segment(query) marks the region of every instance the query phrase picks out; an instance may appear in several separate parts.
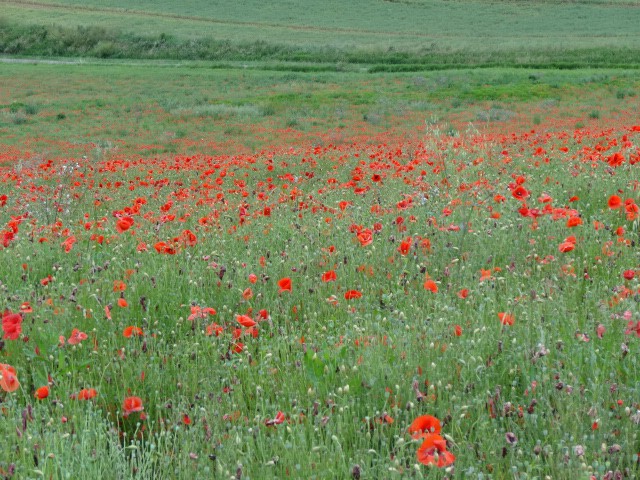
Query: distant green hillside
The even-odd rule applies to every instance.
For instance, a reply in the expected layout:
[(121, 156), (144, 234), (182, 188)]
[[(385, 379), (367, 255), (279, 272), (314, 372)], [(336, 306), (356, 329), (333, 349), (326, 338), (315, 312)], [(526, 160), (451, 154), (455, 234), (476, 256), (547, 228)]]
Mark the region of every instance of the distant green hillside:
[(162, 58), (220, 60), (287, 60), (330, 63), (403, 64), (395, 69), (409, 69), (454, 65), (593, 66), (640, 65), (640, 2), (617, 0), (590, 0), (566, 2), (536, 1), (382, 0), (271, 1), (251, 0), (226, 1), (188, 0), (180, 2), (165, 0), (71, 0), (42, 2), (0, 0), (0, 53), (19, 55), (88, 56), (131, 58)]

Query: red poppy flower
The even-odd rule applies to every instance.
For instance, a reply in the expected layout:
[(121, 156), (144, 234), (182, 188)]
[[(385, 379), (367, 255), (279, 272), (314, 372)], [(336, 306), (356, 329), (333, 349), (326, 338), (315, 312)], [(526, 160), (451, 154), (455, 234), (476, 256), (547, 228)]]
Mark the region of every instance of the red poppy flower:
[(285, 416), (283, 412), (279, 411), (273, 419), (269, 419), (265, 420), (265, 425), (268, 426), (272, 426), (283, 423), (285, 419)]
[(236, 320), (244, 327), (248, 328), (252, 327), (256, 325), (256, 322), (250, 317), (246, 315), (236, 315)]
[(18, 389), (20, 385), (17, 377), (15, 368), (7, 364), (0, 363), (0, 388), (7, 392), (12, 392)]
[(126, 338), (130, 338), (133, 336), (143, 336), (144, 334), (142, 329), (136, 326), (127, 326), (123, 331), (123, 336)]
[(360, 243), (363, 247), (370, 245), (373, 241), (373, 235), (371, 230), (369, 229), (365, 229), (358, 233), (357, 238)]
[(509, 325), (509, 326), (514, 324), (514, 316), (511, 314), (503, 312), (499, 312), (498, 315), (499, 320), (502, 325)]
[(468, 298), (469, 290), (465, 288), (466, 289), (460, 289), (462, 290), (458, 291), (457, 296), (462, 299)]
[(134, 223), (134, 219), (128, 216), (127, 217), (123, 217), (118, 219), (116, 223), (116, 229), (118, 233), (122, 233), (132, 227)]
[(410, 237), (408, 237), (400, 243), (400, 245), (397, 250), (399, 251), (402, 256), (406, 256), (409, 252), (412, 244), (413, 239)]
[(335, 281), (337, 280), (337, 276), (334, 270), (329, 270), (331, 271), (324, 272), (321, 278), (323, 283), (324, 282), (328, 282)]
[(583, 224), (581, 223), (583, 223), (581, 218), (576, 216), (572, 216), (574, 217), (570, 217), (567, 221), (567, 227), (570, 228), (578, 226)]
[(486, 280), (491, 280), (492, 278), (492, 270), (490, 269), (480, 269), (480, 273), (481, 275), (479, 281), (482, 282)]
[(563, 253), (566, 253), (571, 251), (575, 249), (575, 244), (576, 243), (564, 241), (566, 242), (562, 242), (559, 246), (559, 251)]
[(133, 397), (128, 397), (124, 399), (123, 406), (123, 417), (128, 417), (132, 413), (136, 412), (140, 412), (144, 410), (143, 403), (140, 397), (132, 396)]
[(633, 321), (629, 321), (627, 328), (624, 333), (628, 335), (635, 333), (637, 337), (640, 337), (640, 321), (638, 321), (635, 325)]
[(617, 209), (621, 207), (622, 206), (622, 202), (621, 198), (617, 195), (612, 195), (608, 200), (608, 207), (611, 209)]
[(97, 396), (97, 392), (95, 389), (91, 388), (89, 389), (84, 389), (80, 390), (77, 395), (72, 395), (72, 398), (80, 400), (89, 400)]
[(635, 276), (635, 272), (636, 271), (628, 269), (630, 270), (625, 270), (623, 273), (623, 278), (626, 280), (632, 280)]
[(513, 197), (517, 199), (522, 201), (529, 197), (530, 193), (526, 188), (521, 185), (519, 185), (511, 191)]
[(22, 316), (18, 313), (10, 313), (10, 312), (3, 316), (2, 321), (2, 328), (4, 332), (4, 339), (15, 340), (19, 338), (21, 331)]
[(344, 297), (347, 300), (358, 299), (362, 297), (362, 293), (360, 291), (356, 290), (349, 290), (345, 292)]
[(191, 313), (188, 318), (189, 321), (193, 321), (199, 318), (205, 318), (209, 315), (214, 315), (217, 313), (216, 310), (210, 307), (201, 307), (197, 305), (193, 305), (195, 306), (191, 306)]
[(206, 335), (209, 336), (215, 335), (216, 337), (220, 335), (223, 331), (223, 327), (215, 323), (212, 323), (206, 327)]
[(66, 253), (69, 253), (73, 247), (77, 240), (75, 236), (71, 236), (61, 243), (62, 247), (63, 246)]
[(189, 230), (184, 230), (179, 238), (179, 241), (185, 245), (189, 247), (191, 247), (197, 245), (197, 238), (195, 234)]
[(33, 312), (33, 310), (30, 304), (30, 302), (23, 302), (20, 307), (20, 312), (24, 314), (31, 313)]
[(425, 289), (430, 291), (433, 293), (437, 293), (438, 291), (438, 287), (434, 280), (429, 279), (425, 281), (423, 285)]
[(71, 336), (67, 339), (67, 342), (72, 345), (75, 345), (88, 338), (87, 334), (83, 332), (79, 331), (77, 328), (72, 330)]
[(427, 465), (434, 465), (440, 468), (450, 465), (455, 461), (455, 456), (447, 450), (446, 440), (438, 434), (428, 434), (419, 448), (418, 447), (417, 456), (418, 462)]
[(411, 433), (414, 438), (420, 438), (424, 434), (439, 434), (441, 431), (441, 424), (439, 420), (435, 417), (431, 415), (423, 415), (416, 418), (412, 423), (409, 428), (409, 433)]
[(40, 400), (47, 398), (49, 395), (49, 387), (47, 386), (42, 386), (35, 391), (34, 397)]
[(285, 291), (287, 291), (291, 292), (292, 290), (292, 283), (290, 278), (286, 277), (284, 278), (283, 278), (278, 281), (279, 291), (281, 293)]
[(165, 242), (163, 241), (159, 241), (161, 242), (157, 242), (154, 246), (154, 248), (158, 253), (165, 254), (174, 255), (177, 251), (171, 246)]

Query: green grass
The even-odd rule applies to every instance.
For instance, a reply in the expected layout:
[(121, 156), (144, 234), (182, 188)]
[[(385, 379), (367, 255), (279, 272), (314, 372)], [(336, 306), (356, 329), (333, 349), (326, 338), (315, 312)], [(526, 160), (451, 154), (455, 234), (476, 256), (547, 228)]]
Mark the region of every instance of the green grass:
[[(640, 271), (638, 220), (624, 210), (638, 203), (638, 147), (637, 2), (432, 2), (246, 2), (137, 2), (133, 12), (127, 2), (67, 2), (64, 8), (45, 3), (1, 2), (0, 49), (18, 55), (45, 56), (24, 64), (10, 57), (0, 69), (0, 309), (24, 312), (19, 338), (0, 340), (0, 363), (15, 366), (19, 389), (0, 393), (0, 477), (13, 478), (371, 478), (598, 479), (639, 476), (637, 426), (640, 419), (636, 326)], [(423, 414), (437, 415), (455, 463), (446, 470), (421, 465), (408, 425)], [(236, 321), (241, 313), (256, 319), (263, 308), (269, 317), (258, 322), (256, 338)], [(124, 417), (125, 398), (140, 397), (145, 410)], [(215, 308), (214, 316), (189, 318), (194, 306)], [(362, 246), (357, 230), (374, 229), (371, 245)], [(531, 193), (525, 202), (513, 197), (516, 181)], [(68, 343), (75, 328), (88, 335), (78, 345)], [(94, 388), (98, 394), (90, 400), (77, 400), (80, 390)], [(291, 278), (292, 292), (279, 292), (278, 279)], [(514, 314), (514, 325), (500, 325), (499, 312)], [(614, 193), (627, 203), (616, 210), (607, 206)], [(124, 337), (129, 325), (143, 329), (142, 337)], [(122, 232), (117, 218), (130, 215), (133, 224)], [(576, 236), (574, 250), (559, 249), (570, 235)], [(50, 387), (47, 399), (33, 398), (37, 388)], [(335, 283), (320, 280), (329, 269), (338, 274)], [(579, 216), (583, 224), (570, 229), (566, 219)], [(437, 294), (424, 288), (427, 279), (437, 282)], [(362, 299), (347, 299), (349, 289), (362, 292)], [(163, 255), (161, 241), (176, 249)], [(268, 426), (280, 411), (285, 420)]]
[[(638, 223), (606, 205), (611, 194), (640, 203), (634, 184), (639, 163), (630, 163), (638, 137), (627, 118), (588, 118), (593, 106), (562, 99), (589, 127), (576, 132), (552, 118), (522, 130), (514, 118), (486, 122), (493, 126), (449, 134), (444, 120), (431, 117), (416, 126), (393, 132), (349, 121), (351, 105), (345, 107), (351, 140), (336, 143), (329, 129), (292, 138), (276, 129), (262, 131), (272, 145), (249, 153), (234, 144), (217, 153), (203, 144), (188, 154), (179, 142), (174, 153), (125, 150), (138, 139), (120, 102), (138, 97), (139, 124), (160, 130), (173, 122), (194, 143), (202, 133), (188, 122), (160, 120), (145, 95), (175, 92), (166, 116), (190, 88), (198, 96), (198, 79), (244, 101), (251, 92), (291, 89), (278, 73), (246, 72), (238, 92), (238, 71), (196, 70), (167, 79), (167, 68), (118, 67), (107, 80), (96, 66), (9, 65), (29, 90), (5, 109), (21, 113), (27, 105), (38, 105), (32, 117), (53, 116), (37, 126), (41, 141), (56, 142), (58, 120), (86, 126), (65, 127), (103, 153), (83, 159), (84, 145), (70, 142), (58, 159), (40, 151), (29, 136), (3, 148), (1, 177), (8, 201), (0, 210), (3, 236), (22, 214), (15, 238), (0, 250), (2, 307), (16, 312), (26, 300), (34, 309), (25, 315), (19, 340), (3, 339), (3, 361), (15, 367), (22, 387), (12, 393), (1, 392), (0, 432), (6, 445), (0, 452), (0, 468), (18, 478), (190, 478), (202, 476), (256, 478), (355, 478), (356, 465), (363, 478), (442, 478), (444, 471), (419, 465), (408, 426), (420, 414), (438, 415), (456, 460), (451, 476), (587, 478), (619, 470), (637, 476), (638, 337), (624, 333), (629, 319), (640, 321), (634, 294), (640, 283), (622, 278), (624, 270), (638, 270)], [(365, 75), (351, 80), (373, 93), (360, 97), (360, 107), (382, 107), (377, 95), (404, 92), (423, 81)], [(530, 192), (529, 208), (545, 208), (538, 197), (547, 193), (555, 210), (536, 219), (523, 216), (509, 189), (519, 175)], [(55, 102), (76, 102), (64, 120), (54, 116), (45, 103), (47, 97), (29, 81), (46, 76), (61, 93)], [(271, 319), (259, 322), (259, 336), (233, 337), (237, 315), (267, 309)], [(280, 108), (299, 97), (283, 96), (268, 116), (281, 125), (296, 118), (307, 98), (290, 110)], [(157, 254), (153, 244), (179, 237), (188, 228), (199, 238), (190, 247), (176, 240), (176, 255)], [(319, 88), (341, 77), (288, 74), (288, 82), (312, 81)], [(123, 400), (139, 395), (145, 411), (123, 418)], [(353, 227), (373, 228), (377, 222), (382, 230), (363, 248)], [(215, 316), (188, 320), (192, 305), (216, 308)], [(534, 109), (517, 99), (489, 107), (493, 110)], [(135, 224), (122, 234), (114, 226), (126, 208)], [(557, 73), (578, 89), (589, 72)], [(98, 395), (87, 402), (70, 398), (84, 388), (96, 388)], [(557, 246), (572, 233), (577, 237), (574, 251), (561, 253)], [(78, 345), (64, 345), (75, 327), (89, 336)], [(124, 338), (123, 329), (131, 324), (144, 329), (144, 337)], [(97, 129), (122, 128), (124, 137), (111, 141)], [(622, 150), (626, 161), (614, 169), (605, 159)], [(50, 382), (50, 397), (34, 400), (35, 389)], [(473, 81), (473, 75), (450, 71), (450, 82)], [(498, 312), (514, 313), (513, 326), (500, 326)], [(585, 223), (569, 230), (565, 219), (578, 213)], [(230, 106), (214, 108), (214, 115), (243, 115)], [(292, 292), (279, 292), (277, 281), (290, 276)], [(336, 270), (337, 282), (323, 283), (319, 278), (328, 270)], [(616, 85), (601, 106), (617, 106)], [(438, 282), (435, 295), (422, 287), (426, 277)], [(224, 328), (220, 336), (205, 334), (213, 321)], [(282, 425), (266, 426), (280, 410), (286, 416)], [(346, 290), (361, 290), (362, 299), (345, 300)], [(407, 237), (413, 240), (405, 257), (397, 249)], [(62, 244), (71, 234), (78, 240), (66, 253)], [(479, 281), (482, 269), (491, 270), (491, 280)], [(604, 77), (595, 93), (609, 92)], [(457, 296), (462, 287), (471, 290), (466, 300)], [(600, 323), (607, 328), (601, 339), (595, 332)], [(245, 344), (240, 353), (232, 353), (237, 340)], [(379, 184), (371, 180), (373, 172), (384, 176)], [(398, 204), (410, 194), (412, 206)], [(249, 107), (248, 115), (266, 115)]]
[(436, 116), (459, 131), (465, 130), (469, 122), (490, 123), (500, 119), (499, 111), (512, 112), (509, 118), (523, 126), (532, 126), (536, 115), (560, 118), (565, 115), (596, 121), (588, 113), (601, 110), (603, 121), (616, 111), (631, 113), (637, 102), (638, 79), (635, 70), (573, 70), (569, 71), (508, 69), (458, 70), (432, 72), (381, 74), (350, 72), (283, 72), (263, 70), (259, 63), (248, 69), (209, 69), (205, 63), (194, 63), (181, 66), (156, 64), (134, 65), (124, 62), (87, 62), (73, 65), (37, 65), (3, 64), (0, 74), (0, 132), (6, 146), (31, 145), (36, 151), (58, 155), (72, 145), (90, 155), (100, 141), (110, 150), (125, 152), (197, 152), (205, 145), (214, 152), (224, 153), (232, 143), (241, 149), (266, 147), (274, 140), (269, 132), (292, 128), (291, 139), (299, 132), (310, 138), (335, 129), (337, 138), (347, 141), (361, 127), (372, 133), (393, 129), (407, 133), (422, 128), (426, 119)]
[[(520, 65), (526, 66), (561, 65), (566, 67), (639, 65), (640, 41), (635, 33), (640, 17), (640, 7), (637, 3), (597, 2), (562, 3), (544, 2), (486, 2), (476, 1), (370, 2), (362, 0), (347, 3), (305, 2), (194, 2), (137, 2), (134, 9), (129, 2), (2, 2), (4, 22), (0, 24), (0, 51), (11, 54), (151, 58), (183, 58), (218, 60), (280, 60), (334, 63), (338, 62), (380, 65), (396, 64), (395, 69), (441, 68), (445, 66)], [(77, 32), (76, 27), (91, 29)]]

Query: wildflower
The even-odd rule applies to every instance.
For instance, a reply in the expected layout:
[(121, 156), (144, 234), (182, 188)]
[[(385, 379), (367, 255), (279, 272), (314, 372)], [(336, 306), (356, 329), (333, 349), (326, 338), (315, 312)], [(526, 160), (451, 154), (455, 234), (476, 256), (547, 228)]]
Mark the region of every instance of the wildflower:
[(523, 201), (527, 198), (529, 197), (530, 193), (528, 190), (521, 185), (516, 186), (511, 192), (513, 197), (517, 199), (518, 200)]
[(134, 396), (125, 398), (123, 405), (123, 417), (128, 417), (132, 413), (137, 412), (141, 412), (144, 410), (143, 403), (140, 397)]
[(172, 246), (163, 241), (159, 241), (161, 242), (157, 242), (154, 246), (154, 248), (158, 253), (165, 254), (173, 255), (177, 252), (176, 251)]
[(123, 336), (126, 338), (130, 338), (133, 336), (143, 336), (144, 334), (142, 329), (136, 326), (127, 326), (123, 331)]
[(256, 322), (250, 317), (246, 315), (237, 315), (236, 318), (239, 324), (247, 328), (248, 328), (252, 327), (256, 325)]
[(617, 209), (621, 207), (622, 205), (622, 199), (617, 195), (612, 195), (608, 200), (608, 207), (611, 209)]
[(279, 291), (281, 293), (285, 291), (287, 291), (291, 292), (292, 290), (292, 283), (290, 278), (286, 277), (284, 278), (283, 278), (278, 281)]
[(357, 234), (357, 238), (363, 248), (364, 247), (370, 245), (373, 241), (373, 235), (371, 230), (367, 229), (361, 231)]
[(563, 253), (566, 253), (573, 250), (575, 248), (576, 240), (575, 236), (568, 236), (559, 246), (559, 251)]
[(116, 229), (118, 233), (122, 233), (128, 230), (133, 226), (134, 222), (133, 218), (132, 218), (128, 216), (127, 217), (123, 217), (118, 219), (116, 223)]
[(344, 297), (347, 300), (358, 299), (362, 297), (362, 293), (360, 291), (356, 290), (349, 290), (345, 292)]
[(2, 328), (4, 332), (4, 339), (15, 340), (19, 338), (21, 331), (21, 326), (23, 318), (21, 314), (8, 312), (3, 316), (2, 321)]
[(49, 387), (47, 386), (42, 386), (35, 391), (34, 397), (40, 400), (47, 398), (49, 395)]
[(581, 218), (577, 216), (572, 216), (567, 220), (567, 224), (566, 224), (568, 228), (572, 228), (581, 225), (583, 223)]
[(430, 291), (433, 293), (437, 293), (438, 291), (438, 287), (436, 283), (433, 280), (429, 279), (425, 281), (423, 285), (425, 289)]
[(624, 335), (629, 335), (635, 333), (637, 337), (640, 337), (640, 321), (638, 321), (635, 325), (633, 321), (629, 321), (627, 328), (624, 333), (626, 334)]
[(206, 326), (206, 335), (209, 336), (215, 335), (216, 337), (220, 335), (223, 331), (223, 327), (219, 325), (216, 322)]
[(412, 423), (409, 428), (409, 433), (411, 433), (413, 438), (419, 438), (426, 434), (439, 434), (441, 431), (441, 424), (438, 418), (431, 415), (423, 415), (416, 418)]
[(24, 314), (31, 313), (33, 312), (33, 310), (30, 304), (31, 303), (26, 301), (22, 303), (20, 307), (20, 312)]
[(89, 388), (91, 389), (83, 389), (79, 391), (77, 395), (75, 394), (74, 393), (71, 397), (74, 399), (83, 400), (89, 400), (97, 396), (97, 391), (93, 388)]
[(509, 325), (509, 326), (514, 324), (514, 316), (511, 314), (503, 312), (499, 312), (498, 315), (499, 320), (502, 325)]
[(402, 256), (406, 256), (409, 252), (411, 247), (412, 241), (412, 239), (413, 238), (409, 237), (404, 240), (401, 243), (397, 250)]
[(195, 305), (191, 307), (191, 313), (188, 318), (189, 321), (193, 321), (199, 318), (205, 318), (209, 315), (214, 315), (217, 313), (216, 310), (210, 307), (202, 307)]
[(281, 424), (283, 423), (285, 419), (285, 415), (282, 411), (278, 411), (278, 412), (274, 418), (265, 420), (265, 425), (268, 426), (272, 426), (276, 425)]
[(61, 243), (65, 251), (65, 253), (69, 253), (73, 247), (77, 240), (75, 236), (71, 235), (73, 236), (70, 236), (65, 240)]
[(490, 269), (480, 269), (480, 273), (481, 275), (479, 281), (482, 282), (486, 280), (491, 280), (492, 278), (492, 270)]
[(7, 364), (0, 363), (0, 388), (6, 392), (12, 392), (18, 389), (20, 385), (17, 376), (15, 368)]
[(446, 440), (438, 434), (428, 434), (424, 437), (424, 441), (418, 449), (417, 454), (418, 462), (427, 465), (434, 465), (440, 468), (448, 466), (454, 463), (456, 456), (447, 450)]
[(75, 328), (75, 329), (72, 330), (71, 336), (67, 339), (67, 343), (71, 345), (76, 345), (80, 343), (82, 341), (88, 338), (87, 334)]
[(321, 278), (322, 282), (328, 282), (335, 281), (337, 280), (337, 276), (334, 270), (330, 270), (328, 271), (323, 273)]

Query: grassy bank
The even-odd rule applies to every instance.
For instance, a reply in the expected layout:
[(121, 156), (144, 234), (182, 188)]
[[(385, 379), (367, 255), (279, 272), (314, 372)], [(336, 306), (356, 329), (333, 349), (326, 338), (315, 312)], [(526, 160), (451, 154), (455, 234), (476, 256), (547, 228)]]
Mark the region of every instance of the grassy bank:
[(632, 3), (571, 3), (555, 4), (547, 2), (456, 2), (434, 1), (399, 2), (351, 2), (347, 5), (323, 5), (301, 2), (290, 8), (279, 2), (268, 6), (259, 3), (199, 2), (195, 0), (179, 7), (168, 3), (136, 3), (136, 7), (115, 1), (95, 3), (55, 2), (1, 2), (4, 11), (0, 17), (0, 52), (13, 55), (66, 56), (85, 56), (99, 58), (186, 59), (217, 61), (276, 61), (367, 65), (381, 71), (411, 71), (453, 67), (506, 66), (575, 68), (584, 67), (626, 67), (640, 64), (640, 41), (634, 32), (640, 19), (640, 7)]

